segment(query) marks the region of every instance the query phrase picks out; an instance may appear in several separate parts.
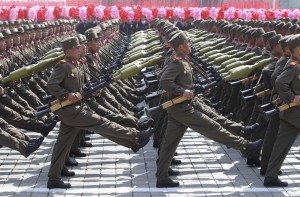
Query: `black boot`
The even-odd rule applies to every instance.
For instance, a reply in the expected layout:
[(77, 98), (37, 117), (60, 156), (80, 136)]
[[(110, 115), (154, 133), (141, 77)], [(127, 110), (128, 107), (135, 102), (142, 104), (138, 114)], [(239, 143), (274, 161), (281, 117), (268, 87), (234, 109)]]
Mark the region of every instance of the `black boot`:
[(72, 158), (68, 157), (65, 163), (66, 166), (78, 166), (78, 162), (74, 159), (76, 158)]
[(71, 151), (70, 151), (69, 155), (75, 157), (85, 157), (88, 156), (84, 153), (80, 151), (82, 150), (78, 149), (77, 150)]
[(250, 126), (247, 126), (242, 129), (243, 133), (242, 137), (246, 139), (254, 132), (259, 125), (260, 124), (256, 123)]
[(82, 147), (92, 147), (92, 143), (84, 141), (85, 140), (81, 140), (79, 146)]
[(288, 183), (286, 182), (284, 182), (277, 178), (267, 177), (266, 177), (264, 181), (264, 186), (267, 187), (287, 187), (288, 185)]
[(245, 147), (245, 150), (242, 152), (243, 156), (248, 157), (254, 156), (252, 155), (256, 153), (256, 151), (260, 150), (263, 144), (263, 140), (259, 139), (259, 140), (252, 142), (247, 143)]
[(53, 180), (49, 179), (47, 184), (47, 188), (51, 189), (53, 188), (57, 188), (66, 189), (71, 188), (71, 184), (69, 183), (64, 183), (61, 179), (57, 180)]
[(156, 182), (156, 186), (157, 188), (172, 187), (179, 187), (180, 183), (179, 185), (179, 182), (171, 180), (172, 179), (167, 179), (169, 180), (158, 181)]
[(247, 164), (248, 166), (252, 166), (257, 167), (261, 165), (261, 163), (260, 159), (257, 159), (247, 158)]
[(29, 141), (25, 152), (24, 155), (25, 158), (29, 157), (32, 153), (36, 151), (41, 145), (44, 139), (44, 137), (41, 137), (37, 139), (33, 139)]
[(181, 164), (181, 160), (176, 160), (178, 159), (173, 158), (171, 162), (171, 165), (177, 165)]
[(55, 127), (57, 122), (55, 121), (50, 121), (52, 122), (45, 123), (43, 126), (41, 133), (43, 136), (43, 137), (47, 137), (50, 131), (52, 131), (54, 127)]
[(169, 168), (168, 171), (168, 175), (171, 176), (176, 176), (180, 175), (180, 172), (178, 170), (174, 170), (171, 168)]
[(70, 171), (64, 166), (61, 172), (61, 176), (68, 177), (70, 177), (75, 176), (75, 172), (74, 171)]

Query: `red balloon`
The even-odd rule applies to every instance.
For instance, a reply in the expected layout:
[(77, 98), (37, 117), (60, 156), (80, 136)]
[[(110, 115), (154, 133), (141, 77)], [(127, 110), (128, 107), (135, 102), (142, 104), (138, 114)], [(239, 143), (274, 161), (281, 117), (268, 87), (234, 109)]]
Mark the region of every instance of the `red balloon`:
[(44, 21), (45, 20), (45, 16), (46, 8), (44, 7), (42, 7), (38, 10), (37, 15), (37, 20), (40, 21)]
[(69, 16), (74, 19), (74, 18), (78, 18), (79, 14), (79, 10), (78, 7), (74, 7), (70, 8), (69, 12)]
[(174, 17), (174, 15), (173, 8), (172, 10), (171, 8), (167, 10), (166, 13), (166, 17), (167, 19), (171, 19), (171, 21)]
[(153, 18), (157, 18), (158, 16), (158, 11), (157, 7), (153, 7), (152, 10), (152, 14)]
[(62, 8), (57, 6), (56, 5), (53, 11), (53, 14), (55, 18), (55, 19), (59, 19), (61, 16)]

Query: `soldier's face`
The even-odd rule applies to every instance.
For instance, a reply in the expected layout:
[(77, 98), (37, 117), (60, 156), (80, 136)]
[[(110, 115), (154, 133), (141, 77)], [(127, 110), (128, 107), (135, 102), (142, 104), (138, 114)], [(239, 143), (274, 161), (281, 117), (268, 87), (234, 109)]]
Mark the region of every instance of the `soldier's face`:
[(12, 46), (13, 40), (12, 42), (12, 37), (8, 37), (6, 40), (6, 44), (7, 48), (10, 48)]
[(89, 50), (94, 51), (98, 51), (99, 47), (99, 45), (98, 40), (94, 40), (88, 43)]
[(78, 46), (71, 49), (69, 49), (68, 48), (67, 53), (66, 55), (74, 60), (76, 60), (80, 59), (81, 55), (81, 46)]
[(191, 52), (191, 42), (190, 41), (186, 41), (178, 47), (180, 53), (184, 53), (182, 54), (187, 55)]
[(6, 44), (5, 39), (1, 39), (3, 40), (0, 40), (0, 49), (1, 51), (5, 51), (6, 49)]
[(28, 42), (30, 39), (30, 34), (26, 33), (24, 35), (25, 42)]

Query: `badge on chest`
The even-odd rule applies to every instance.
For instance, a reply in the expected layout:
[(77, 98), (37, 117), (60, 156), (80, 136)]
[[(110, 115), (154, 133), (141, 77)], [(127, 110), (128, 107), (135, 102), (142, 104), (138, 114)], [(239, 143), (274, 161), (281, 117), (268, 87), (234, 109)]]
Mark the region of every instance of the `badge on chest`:
[(187, 62), (183, 62), (184, 74), (186, 74), (190, 73), (190, 67), (188, 63)]

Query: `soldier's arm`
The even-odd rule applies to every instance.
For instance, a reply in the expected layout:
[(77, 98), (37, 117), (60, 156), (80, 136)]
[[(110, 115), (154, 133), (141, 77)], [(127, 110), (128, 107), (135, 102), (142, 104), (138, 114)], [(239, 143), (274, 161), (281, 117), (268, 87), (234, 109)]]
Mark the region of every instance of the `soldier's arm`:
[(288, 65), (287, 65), (285, 69), (283, 71), (277, 78), (275, 82), (275, 85), (278, 93), (280, 97), (284, 102), (288, 103), (294, 100), (295, 96), (295, 95), (292, 90), (290, 85), (295, 76), (296, 70), (296, 66), (292, 67)]
[(185, 91), (184, 88), (183, 88), (175, 83), (175, 81), (178, 75), (182, 72), (183, 72), (183, 67), (180, 62), (172, 62), (167, 65), (164, 71), (161, 76), (159, 81), (163, 89), (167, 91), (169, 93), (173, 95), (179, 95), (177, 96), (183, 95), (184, 91)]
[(57, 98), (61, 100), (65, 100), (69, 92), (60, 85), (62, 83), (64, 79), (67, 75), (66, 66), (63, 66), (61, 63), (57, 63), (47, 83), (47, 87), (50, 93)]

